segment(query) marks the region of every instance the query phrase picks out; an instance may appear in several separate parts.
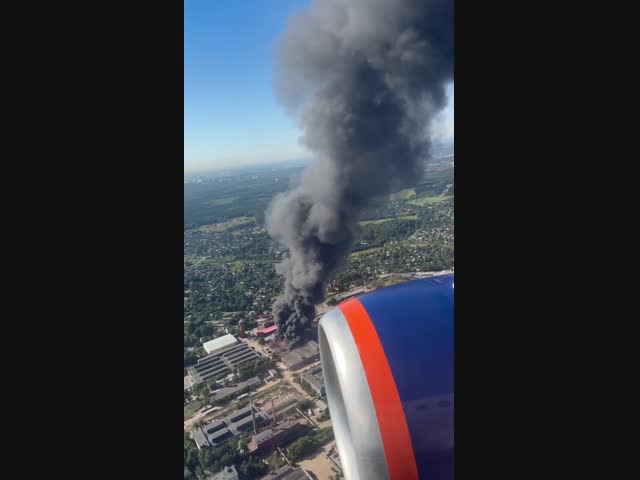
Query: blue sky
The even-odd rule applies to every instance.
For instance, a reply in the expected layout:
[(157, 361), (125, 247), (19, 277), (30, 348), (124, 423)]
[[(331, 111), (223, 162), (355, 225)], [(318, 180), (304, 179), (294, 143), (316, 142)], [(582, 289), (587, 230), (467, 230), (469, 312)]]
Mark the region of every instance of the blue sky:
[[(184, 153), (185, 171), (245, 164), (269, 163), (309, 157), (308, 153), (297, 143), (300, 133), (293, 119), (286, 115), (283, 108), (276, 102), (272, 84), (274, 42), (285, 28), (290, 13), (307, 5), (310, 0), (184, 0)], [(451, 137), (453, 133), (452, 101), (436, 127), (441, 137)]]

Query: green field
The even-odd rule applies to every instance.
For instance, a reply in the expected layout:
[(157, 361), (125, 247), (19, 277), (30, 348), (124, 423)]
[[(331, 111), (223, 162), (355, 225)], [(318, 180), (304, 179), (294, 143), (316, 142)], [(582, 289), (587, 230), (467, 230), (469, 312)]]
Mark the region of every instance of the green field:
[(207, 265), (207, 264), (212, 265), (222, 264), (227, 263), (233, 262), (236, 258), (229, 256), (223, 258), (215, 259), (203, 257), (194, 257), (184, 256), (184, 262), (185, 266), (194, 266), (202, 264)]
[(204, 406), (203, 402), (200, 400), (195, 400), (188, 404), (189, 405), (184, 406), (184, 416), (183, 414), (184, 421), (188, 420), (193, 417), (194, 417), (197, 412)]
[(247, 264), (258, 264), (275, 263), (278, 261), (274, 259), (237, 259), (231, 256), (227, 256), (223, 258), (214, 259), (203, 257), (194, 257), (184, 256), (184, 265), (187, 266), (208, 265), (215, 265), (228, 264), (232, 268), (236, 270)]
[(279, 260), (271, 259), (238, 259), (230, 261), (223, 263), (229, 263), (231, 267), (235, 270), (240, 269), (243, 265), (252, 264), (258, 264), (277, 263)]
[(206, 202), (207, 205), (212, 206), (216, 206), (229, 205), (233, 203), (239, 199), (241, 197), (237, 196), (230, 196), (232, 197), (227, 197), (215, 199)]
[(374, 220), (372, 220), (362, 221), (358, 223), (362, 226), (372, 224), (379, 224), (395, 220), (417, 220), (418, 217), (415, 215), (406, 215), (408, 216), (392, 217)]
[(202, 231), (210, 231), (219, 232), (224, 231), (232, 227), (237, 227), (235, 226), (253, 223), (256, 221), (254, 217), (237, 217), (227, 221), (208, 225), (204, 225), (198, 228)]
[(444, 196), (426, 197), (418, 198), (408, 202), (410, 204), (421, 206), (443, 202), (454, 197), (451, 195), (449, 196)]
[(351, 253), (350, 256), (353, 257), (372, 253), (378, 251), (382, 250), (384, 247), (373, 247), (371, 248)]
[(394, 200), (406, 200), (412, 198), (416, 196), (416, 193), (414, 189), (405, 189), (390, 195), (389, 199), (393, 201)]

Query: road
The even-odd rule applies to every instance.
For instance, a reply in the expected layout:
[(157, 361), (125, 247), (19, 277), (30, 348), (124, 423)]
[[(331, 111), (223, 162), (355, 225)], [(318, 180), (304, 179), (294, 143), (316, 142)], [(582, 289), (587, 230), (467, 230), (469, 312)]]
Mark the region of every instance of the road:
[[(304, 398), (313, 399), (297, 382), (293, 381), (293, 375), (302, 373), (312, 368), (319, 366), (320, 362), (318, 361), (308, 366), (301, 370), (294, 372), (289, 371), (284, 364), (278, 362), (278, 366), (282, 374), (284, 380), (292, 385)], [(245, 341), (260, 354), (267, 357), (271, 356), (265, 349), (263, 345), (260, 345), (258, 341), (253, 339), (246, 339)]]
[(285, 369), (284, 365), (280, 364), (279, 366), (284, 369), (282, 374), (285, 381), (289, 382), (294, 388), (306, 398), (313, 401), (313, 397), (306, 392), (298, 383), (293, 380), (293, 375), (298, 374), (298, 375), (307, 371), (320, 365), (320, 362), (316, 362), (301, 370), (294, 372)]

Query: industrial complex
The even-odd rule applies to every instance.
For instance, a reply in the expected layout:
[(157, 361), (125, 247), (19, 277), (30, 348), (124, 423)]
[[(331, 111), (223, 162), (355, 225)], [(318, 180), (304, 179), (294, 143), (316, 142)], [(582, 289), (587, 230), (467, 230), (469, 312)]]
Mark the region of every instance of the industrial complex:
[(234, 412), (223, 419), (217, 420), (203, 427), (194, 429), (192, 433), (192, 437), (199, 449), (219, 446), (228, 440), (252, 429), (254, 424), (258, 426), (268, 422), (269, 418), (267, 412), (257, 411), (251, 404)]
[[(259, 359), (260, 355), (251, 348), (247, 343), (238, 341), (233, 335), (226, 335), (207, 343), (209, 343), (211, 354), (199, 359), (196, 365), (187, 369), (188, 376), (192, 379), (191, 385), (196, 385), (200, 383), (218, 379), (232, 373), (235, 369), (240, 369), (248, 363)], [(211, 343), (220, 340), (217, 344)]]
[[(195, 417), (189, 421), (185, 415), (185, 429), (198, 450), (218, 451), (231, 440), (238, 441), (237, 450), (242, 460), (215, 473), (206, 471), (207, 480), (238, 480), (244, 475), (238, 466), (252, 458), (259, 458), (268, 465), (273, 465), (271, 472), (262, 478), (272, 480), (308, 480), (310, 469), (288, 461), (289, 449), (298, 439), (308, 436), (312, 438), (321, 428), (326, 429), (330, 422), (326, 415), (327, 405), (321, 402), (312, 403), (315, 398), (325, 396), (324, 378), (320, 367), (314, 364), (319, 361), (319, 344), (312, 340), (287, 351), (287, 345), (274, 339), (277, 328), (269, 318), (264, 318), (264, 323), (250, 334), (226, 335), (202, 343), (206, 355), (198, 359), (196, 364), (185, 369), (185, 403), (201, 402), (199, 411), (193, 410)], [(312, 457), (322, 471), (328, 471), (331, 466), (326, 451), (320, 449)], [(283, 466), (273, 459), (287, 460)], [(254, 365), (269, 365), (259, 370)]]
[(255, 436), (259, 427), (265, 426), (270, 423), (274, 424), (294, 411), (298, 402), (304, 400), (298, 393), (292, 393), (277, 401), (272, 401), (265, 405), (266, 409), (258, 409), (253, 403), (249, 405), (234, 411), (227, 416), (213, 421), (205, 426), (194, 429), (191, 435), (199, 449), (218, 446), (230, 439), (253, 430)]

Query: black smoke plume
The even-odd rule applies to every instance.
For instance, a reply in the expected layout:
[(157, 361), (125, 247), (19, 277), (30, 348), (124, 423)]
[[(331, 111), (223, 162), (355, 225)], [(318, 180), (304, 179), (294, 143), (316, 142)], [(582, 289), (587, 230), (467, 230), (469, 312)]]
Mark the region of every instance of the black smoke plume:
[(355, 229), (361, 212), (373, 199), (416, 184), (420, 178), (430, 151), (429, 133), (432, 119), (446, 104), (445, 86), (453, 79), (453, 0), (316, 0), (308, 9), (293, 16), (278, 47), (275, 87), (278, 99), (299, 121), (303, 130), (302, 142), (313, 152), (313, 161), (294, 188), (274, 199), (267, 210), (267, 227), (270, 235), (289, 252), (277, 269), (284, 277), (284, 291), (272, 306), (279, 335), (295, 343), (314, 316), (315, 306), (323, 300), (327, 279), (342, 263), (352, 247)]

